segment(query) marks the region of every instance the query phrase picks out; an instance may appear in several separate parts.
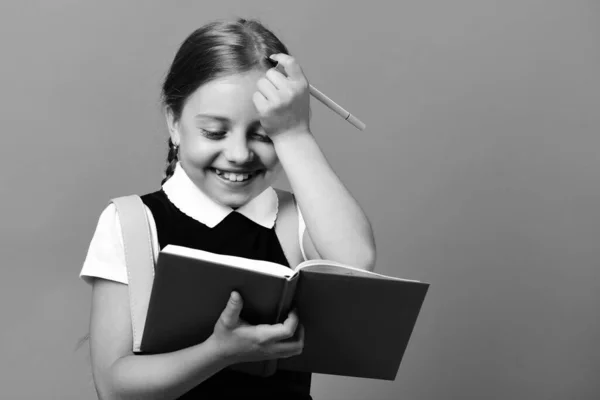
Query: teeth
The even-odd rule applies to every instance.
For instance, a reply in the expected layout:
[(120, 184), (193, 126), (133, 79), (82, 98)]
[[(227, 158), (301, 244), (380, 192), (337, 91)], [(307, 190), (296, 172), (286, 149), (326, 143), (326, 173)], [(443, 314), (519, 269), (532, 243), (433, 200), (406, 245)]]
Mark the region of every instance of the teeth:
[(235, 182), (241, 182), (249, 179), (251, 175), (252, 174), (239, 174), (228, 172), (224, 172), (220, 170), (216, 169), (215, 168), (216, 173), (221, 177), (230, 181)]

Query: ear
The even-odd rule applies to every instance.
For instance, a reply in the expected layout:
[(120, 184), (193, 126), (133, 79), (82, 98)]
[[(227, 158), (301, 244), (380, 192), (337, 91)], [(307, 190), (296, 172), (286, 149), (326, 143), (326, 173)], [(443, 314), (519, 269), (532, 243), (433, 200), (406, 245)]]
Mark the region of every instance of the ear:
[(174, 114), (170, 107), (165, 107), (165, 114), (167, 126), (171, 140), (175, 145), (179, 145), (180, 143), (179, 121), (175, 119)]

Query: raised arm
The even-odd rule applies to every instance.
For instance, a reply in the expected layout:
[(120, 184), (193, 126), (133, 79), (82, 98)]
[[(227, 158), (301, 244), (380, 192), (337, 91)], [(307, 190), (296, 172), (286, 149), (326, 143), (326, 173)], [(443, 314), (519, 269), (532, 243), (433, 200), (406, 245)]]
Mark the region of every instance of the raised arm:
[[(332, 170), (312, 135), (308, 132), (296, 132), (276, 140), (276, 148), (298, 203), (307, 227), (303, 240), (309, 255), (332, 260), (373, 271), (375, 260), (375, 246), (373, 234), (369, 221), (359, 205)], [(312, 247), (317, 250), (317, 255), (309, 254)]]
[(308, 121), (309, 99), (308, 83), (300, 67), (292, 57), (284, 54), (278, 54), (272, 57), (284, 66), (287, 77), (274, 69), (268, 71), (264, 81), (258, 84), (259, 91), (262, 96), (255, 95), (255, 103), (261, 116), (261, 122), (274, 143), (277, 154), (290, 182), (306, 224), (308, 235), (306, 248), (310, 249), (314, 246), (320, 257), (348, 264), (360, 268), (373, 270), (375, 262), (375, 243), (372, 228), (364, 212), (331, 168), (310, 130)]

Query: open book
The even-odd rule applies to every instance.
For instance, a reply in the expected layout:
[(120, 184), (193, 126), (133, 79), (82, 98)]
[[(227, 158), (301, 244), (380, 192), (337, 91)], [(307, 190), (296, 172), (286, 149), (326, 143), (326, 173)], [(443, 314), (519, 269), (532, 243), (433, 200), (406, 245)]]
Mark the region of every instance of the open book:
[(232, 290), (239, 292), (244, 302), (241, 318), (252, 324), (274, 324), (284, 321), (291, 308), (296, 308), (300, 322), (306, 330), (303, 354), (293, 357), (269, 361), (237, 364), (234, 368), (250, 373), (267, 376), (280, 369), (390, 380), (394, 380), (429, 286), (427, 283), (391, 277), (324, 260), (308, 260), (291, 269), (286, 266), (271, 262), (224, 255), (168, 244), (160, 253), (158, 258), (141, 345), (141, 352), (148, 354), (175, 351), (204, 341), (212, 334), (214, 326), (225, 306)]

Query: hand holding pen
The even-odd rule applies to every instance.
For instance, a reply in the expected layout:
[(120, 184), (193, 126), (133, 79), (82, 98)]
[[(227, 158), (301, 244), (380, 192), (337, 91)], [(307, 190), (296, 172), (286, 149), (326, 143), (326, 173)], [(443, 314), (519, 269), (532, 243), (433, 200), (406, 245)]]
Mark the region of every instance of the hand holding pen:
[[(363, 122), (346, 110), (323, 93), (309, 83), (309, 91), (311, 95), (322, 103), (337, 114), (339, 115), (351, 124), (360, 130), (364, 130), (366, 126)], [(271, 58), (267, 58), (270, 64), (278, 71), (285, 75), (286, 75), (285, 71), (281, 64)]]

